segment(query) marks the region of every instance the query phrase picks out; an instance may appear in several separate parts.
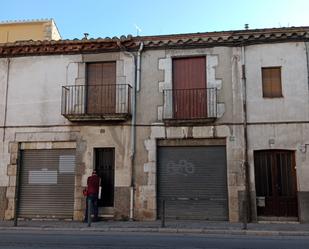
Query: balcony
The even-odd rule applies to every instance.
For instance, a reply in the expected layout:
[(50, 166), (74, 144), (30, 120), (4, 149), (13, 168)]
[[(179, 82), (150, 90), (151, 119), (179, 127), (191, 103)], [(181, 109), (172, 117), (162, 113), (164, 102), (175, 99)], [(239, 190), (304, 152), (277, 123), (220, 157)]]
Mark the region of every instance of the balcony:
[(166, 123), (170, 122), (175, 123), (188, 123), (192, 122), (197, 123), (213, 122), (217, 117), (217, 88), (200, 88), (198, 89), (171, 89), (163, 91), (164, 102), (163, 115), (163, 119)]
[(130, 118), (131, 114), (130, 106), (132, 89), (130, 85), (126, 84), (116, 84), (112, 85), (80, 85), (62, 86), (62, 97), (61, 114), (71, 121), (124, 121)]

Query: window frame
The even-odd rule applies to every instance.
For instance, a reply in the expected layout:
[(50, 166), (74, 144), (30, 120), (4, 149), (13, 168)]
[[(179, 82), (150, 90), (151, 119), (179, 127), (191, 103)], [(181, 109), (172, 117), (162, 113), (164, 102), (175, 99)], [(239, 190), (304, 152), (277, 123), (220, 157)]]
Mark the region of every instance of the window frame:
[[(86, 110), (87, 114), (103, 114), (112, 113), (112, 114), (116, 113), (117, 105), (117, 92), (116, 94), (117, 88), (117, 60), (109, 60), (105, 61), (92, 61), (86, 62), (85, 71), (86, 71), (85, 76), (85, 81), (86, 91), (85, 89), (86, 97), (85, 102)], [(104, 84), (104, 79), (103, 65), (109, 63), (114, 65), (115, 71), (115, 75), (113, 75), (115, 79), (115, 83), (111, 84)], [(91, 81), (89, 79), (90, 75), (89, 70), (90, 66), (96, 64), (101, 65), (102, 69), (100, 73), (102, 73), (101, 81), (98, 81), (94, 84), (90, 84)], [(98, 102), (92, 102), (92, 98), (100, 98), (100, 104), (104, 109), (97, 109)], [(102, 97), (107, 92), (112, 92), (112, 99), (107, 100)], [(115, 86), (114, 91), (112, 87), (112, 86)], [(112, 106), (109, 105), (113, 102)], [(92, 93), (95, 96), (91, 96)], [(102, 103), (102, 99), (104, 100)], [(106, 88), (108, 89), (103, 89)]]
[[(263, 98), (267, 98), (271, 99), (276, 98), (283, 98), (282, 80), (282, 67), (280, 66), (271, 66), (269, 67), (261, 67), (261, 72), (262, 90), (262, 94)], [(267, 93), (266, 95), (266, 90), (263, 74), (264, 74), (264, 70), (268, 70), (267, 69), (271, 70), (272, 69), (279, 69), (279, 79), (278, 79), (280, 86), (280, 94), (274, 93), (275, 92), (271, 90), (268, 95)], [(270, 84), (276, 84), (271, 82)], [(272, 86), (269, 87), (272, 89)]]
[[(172, 73), (171, 78), (172, 88), (173, 118), (179, 120), (191, 120), (196, 119), (207, 118), (208, 116), (207, 88), (207, 56), (203, 54), (201, 55), (183, 56), (179, 56), (171, 57)], [(197, 81), (202, 83), (202, 86), (191, 86), (191, 84), (184, 84), (185, 80), (181, 82), (179, 81), (179, 77), (175, 75), (180, 72), (176, 66), (177, 62), (181, 60), (189, 62), (191, 59), (191, 67), (193, 63), (197, 63), (192, 61), (196, 59), (202, 59), (202, 62), (203, 66), (202, 71), (204, 76), (202, 81)], [(193, 97), (193, 103), (191, 97), (191, 102), (185, 104), (185, 99), (189, 96)], [(190, 82), (196, 82), (195, 78), (186, 78)], [(201, 97), (202, 94), (202, 104), (195, 99)], [(186, 107), (184, 108), (178, 108), (183, 111), (177, 111), (178, 107)], [(191, 68), (189, 75), (193, 76)], [(205, 91), (205, 97), (203, 94)], [(178, 79), (178, 81), (175, 80)], [(175, 83), (178, 82), (178, 84)]]

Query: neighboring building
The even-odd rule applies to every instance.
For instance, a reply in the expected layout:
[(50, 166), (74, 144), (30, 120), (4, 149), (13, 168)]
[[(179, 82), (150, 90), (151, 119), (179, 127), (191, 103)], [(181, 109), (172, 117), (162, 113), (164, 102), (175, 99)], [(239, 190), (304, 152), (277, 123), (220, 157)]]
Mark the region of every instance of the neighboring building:
[(309, 222), (309, 186), (308, 155), (309, 133), (308, 45), (309, 27), (283, 28), (156, 36), (113, 38), (48, 42), (24, 42), (0, 46), (0, 217), (10, 220), (14, 217), (67, 218), (82, 220), (85, 203), (82, 191), (93, 168), (97, 169), (102, 178), (103, 196), (99, 203), (101, 215), (116, 219), (154, 220), (161, 217), (162, 201), (165, 200), (166, 216), (177, 219), (226, 220), (237, 222), (242, 218), (244, 211), (244, 201), (248, 200), (249, 214), (252, 221), (263, 219)]
[(57, 27), (53, 19), (41, 19), (39, 20), (32, 20), (12, 21), (8, 21), (0, 22), (0, 43), (8, 43), (18, 41), (34, 40), (35, 41), (42, 40), (40, 41), (47, 40), (60, 40), (61, 36)]

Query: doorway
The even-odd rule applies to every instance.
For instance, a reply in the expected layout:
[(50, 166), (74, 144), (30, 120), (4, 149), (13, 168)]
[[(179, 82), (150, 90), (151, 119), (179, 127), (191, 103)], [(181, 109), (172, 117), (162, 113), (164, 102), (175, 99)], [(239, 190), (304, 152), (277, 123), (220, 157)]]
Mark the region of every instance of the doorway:
[(95, 168), (99, 177), (100, 177), (101, 181), (101, 197), (98, 201), (98, 206), (101, 207), (113, 207), (114, 205), (114, 170), (115, 152), (114, 148), (95, 148)]
[(264, 150), (262, 151), (255, 151), (254, 154), (255, 178), (257, 201), (257, 216), (290, 217), (298, 217), (297, 192), (296, 178), (295, 159), (294, 151), (280, 150)]

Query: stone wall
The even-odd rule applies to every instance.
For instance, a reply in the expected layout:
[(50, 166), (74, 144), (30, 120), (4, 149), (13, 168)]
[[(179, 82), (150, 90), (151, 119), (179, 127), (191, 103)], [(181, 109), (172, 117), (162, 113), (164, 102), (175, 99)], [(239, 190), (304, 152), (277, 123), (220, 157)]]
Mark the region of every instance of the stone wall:
[[(6, 201), (8, 204), (5, 211), (5, 216), (4, 214), (5, 219), (13, 219), (15, 212), (15, 199), (17, 191), (16, 186), (16, 181), (18, 178), (17, 176), (20, 169), (18, 168), (22, 165), (18, 163), (20, 159), (18, 159), (19, 149), (23, 150), (26, 149), (67, 149), (76, 148), (76, 142), (28, 142), (24, 143), (12, 142), (9, 145), (10, 163), (7, 167), (7, 175), (9, 178), (9, 182), (6, 193)], [(75, 199), (74, 203), (78, 203), (81, 196), (75, 195)], [(80, 171), (78, 163), (77, 165), (76, 172)], [(74, 209), (74, 214), (79, 211)], [(77, 183), (78, 186), (81, 183)]]
[(151, 220), (156, 219), (157, 215), (156, 190), (156, 185), (157, 157), (156, 159), (157, 143), (158, 139), (165, 139), (169, 140), (178, 139), (186, 139), (190, 138), (191, 140), (206, 139), (211, 143), (215, 143), (215, 139), (221, 138), (225, 141), (227, 153), (227, 171), (228, 187), (229, 219), (231, 222), (235, 222), (239, 221), (239, 191), (244, 191), (243, 159), (244, 157), (242, 128), (237, 126), (231, 127), (222, 125), (216, 126), (180, 127), (167, 127), (157, 124), (156, 126), (152, 126), (150, 136), (144, 140), (144, 146), (148, 155), (145, 164), (136, 166), (141, 172), (136, 173), (140, 176), (143, 176), (144, 183), (140, 180), (136, 189), (135, 218), (142, 220)]

